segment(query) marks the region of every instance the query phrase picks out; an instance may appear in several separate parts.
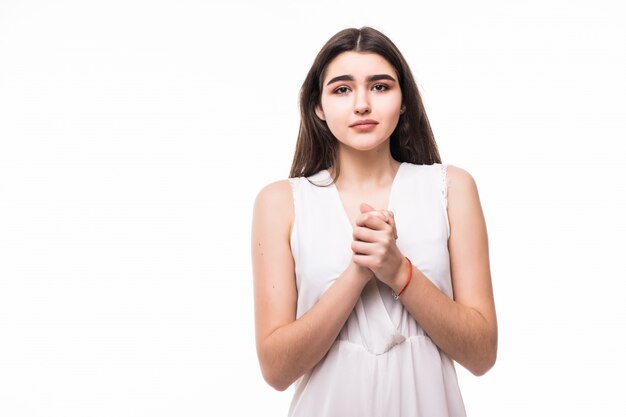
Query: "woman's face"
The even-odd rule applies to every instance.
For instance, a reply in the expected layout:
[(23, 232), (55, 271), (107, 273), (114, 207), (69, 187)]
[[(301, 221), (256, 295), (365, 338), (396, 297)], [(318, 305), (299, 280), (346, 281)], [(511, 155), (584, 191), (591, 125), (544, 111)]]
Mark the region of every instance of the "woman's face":
[(397, 124), (400, 116), (402, 97), (397, 75), (391, 64), (378, 54), (354, 52), (343, 52), (330, 62), (326, 70), (321, 97), (321, 105), (315, 108), (317, 116), (325, 120), (332, 134), (344, 145), (354, 149), (364, 151), (374, 149), (386, 143)]

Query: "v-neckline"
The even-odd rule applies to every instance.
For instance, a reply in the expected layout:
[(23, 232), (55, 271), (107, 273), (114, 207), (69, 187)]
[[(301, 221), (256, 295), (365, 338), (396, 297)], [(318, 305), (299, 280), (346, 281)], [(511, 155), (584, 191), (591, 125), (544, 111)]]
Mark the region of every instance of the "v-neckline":
[[(339, 209), (341, 210), (343, 219), (343, 223), (349, 227), (351, 233), (354, 227), (354, 226), (347, 212), (340, 194), (334, 182), (332, 182), (330, 186), (334, 191), (335, 199), (338, 204)], [(406, 162), (401, 162), (396, 172), (391, 184), (388, 197), (388, 201), (386, 210), (391, 211), (393, 206), (393, 202), (394, 190), (396, 186), (397, 181), (403, 166)], [(325, 168), (325, 172), (329, 179), (332, 179), (329, 171)]]

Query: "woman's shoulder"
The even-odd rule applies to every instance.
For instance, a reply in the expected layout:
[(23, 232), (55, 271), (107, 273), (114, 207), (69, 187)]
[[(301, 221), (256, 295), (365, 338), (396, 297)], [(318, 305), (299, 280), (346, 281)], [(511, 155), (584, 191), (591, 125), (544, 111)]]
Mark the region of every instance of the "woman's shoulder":
[(327, 186), (330, 179), (330, 175), (327, 170), (323, 169), (307, 177), (303, 176), (295, 177), (290, 177), (286, 179), (276, 181), (268, 184), (261, 189), (256, 197), (259, 204), (266, 204), (271, 206), (275, 206), (284, 210), (293, 212), (294, 204), (298, 197), (307, 187), (312, 185), (317, 186)]
[(294, 207), (293, 203), (291, 178), (276, 181), (265, 185), (257, 194), (254, 205), (254, 216), (270, 226), (270, 228), (276, 231), (285, 228), (286, 231), (290, 230), (294, 215)]
[(267, 207), (277, 209), (283, 211), (288, 209), (292, 204), (292, 178), (274, 181), (266, 185), (259, 191), (256, 197), (255, 206)]
[(418, 172), (429, 172), (436, 177), (443, 177), (445, 180), (448, 187), (452, 186), (455, 187), (467, 187), (475, 183), (471, 174), (466, 170), (455, 165), (442, 163), (424, 164), (416, 164), (408, 162), (403, 163), (412, 169)]
[(455, 165), (448, 164), (444, 164), (446, 175), (446, 180), (448, 189), (464, 189), (462, 190), (474, 189), (476, 188), (476, 184), (474, 179), (472, 175), (466, 170), (462, 168)]
[(466, 180), (472, 177), (469, 172), (462, 168), (455, 165), (441, 163), (425, 164), (415, 164), (411, 162), (403, 162), (402, 164), (416, 170), (431, 170), (436, 171), (440, 170), (445, 172), (449, 175), (460, 180)]
[(448, 210), (451, 215), (455, 218), (457, 212), (461, 213), (468, 212), (468, 210), (480, 207), (480, 199), (476, 183), (472, 175), (466, 170), (457, 166), (448, 164), (445, 166), (446, 176), (445, 174), (446, 189), (445, 193), (446, 197)]

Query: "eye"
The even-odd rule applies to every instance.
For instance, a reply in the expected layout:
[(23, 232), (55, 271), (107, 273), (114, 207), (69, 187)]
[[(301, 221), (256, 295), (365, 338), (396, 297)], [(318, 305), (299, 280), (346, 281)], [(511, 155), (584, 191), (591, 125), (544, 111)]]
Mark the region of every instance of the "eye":
[(349, 90), (349, 88), (344, 86), (338, 88), (333, 91), (334, 94), (340, 94), (338, 95), (346, 94)]
[(373, 90), (378, 91), (385, 91), (389, 89), (389, 86), (388, 86), (384, 84), (375, 84), (372, 88)]

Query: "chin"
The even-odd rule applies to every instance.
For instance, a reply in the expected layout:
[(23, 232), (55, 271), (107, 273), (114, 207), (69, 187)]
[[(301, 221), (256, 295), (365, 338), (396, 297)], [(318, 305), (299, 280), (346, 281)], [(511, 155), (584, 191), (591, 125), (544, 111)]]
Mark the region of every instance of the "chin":
[(362, 143), (352, 144), (346, 145), (355, 150), (366, 152), (364, 151), (373, 151), (377, 149), (382, 147), (385, 143), (386, 142), (379, 142), (375, 143)]

